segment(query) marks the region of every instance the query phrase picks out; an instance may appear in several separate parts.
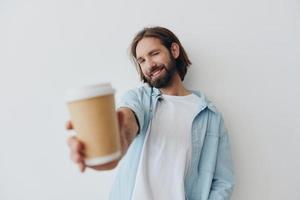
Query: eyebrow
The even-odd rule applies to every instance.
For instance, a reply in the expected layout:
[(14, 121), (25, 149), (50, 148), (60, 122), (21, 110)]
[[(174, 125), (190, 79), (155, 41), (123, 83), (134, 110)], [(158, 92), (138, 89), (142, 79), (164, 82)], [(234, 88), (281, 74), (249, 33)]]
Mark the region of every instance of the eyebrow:
[[(155, 52), (161, 50), (159, 49), (155, 49), (151, 50), (149, 53), (148, 51), (148, 55), (150, 55)], [(141, 60), (143, 57), (141, 56), (137, 58), (137, 61)]]

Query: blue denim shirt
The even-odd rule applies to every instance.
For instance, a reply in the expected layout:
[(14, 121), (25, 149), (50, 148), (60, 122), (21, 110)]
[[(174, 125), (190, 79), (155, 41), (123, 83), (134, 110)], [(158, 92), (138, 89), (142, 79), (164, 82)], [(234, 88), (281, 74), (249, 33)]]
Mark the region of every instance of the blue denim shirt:
[[(192, 128), (192, 153), (191, 162), (185, 180), (185, 185), (186, 199), (191, 200), (229, 200), (234, 186), (234, 178), (233, 167), (230, 148), (230, 143), (221, 113), (217, 111), (216, 107), (200, 92), (190, 91), (200, 97), (200, 102), (197, 116), (193, 119)], [(131, 144), (125, 155), (119, 163), (118, 170), (110, 195), (110, 200), (131, 200), (135, 183), (137, 171), (146, 134), (158, 101), (163, 97), (158, 89), (147, 86), (143, 86), (127, 92), (119, 103), (117, 107), (126, 107), (131, 109), (137, 117), (140, 129), (138, 134)]]

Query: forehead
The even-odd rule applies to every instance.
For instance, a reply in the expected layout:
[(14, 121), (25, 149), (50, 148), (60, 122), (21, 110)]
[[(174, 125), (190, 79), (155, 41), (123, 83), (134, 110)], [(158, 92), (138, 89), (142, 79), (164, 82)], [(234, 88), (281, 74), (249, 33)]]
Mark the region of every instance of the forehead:
[(146, 37), (142, 39), (138, 42), (138, 43), (136, 47), (136, 57), (138, 58), (143, 56), (147, 54), (151, 51), (155, 49), (160, 49), (164, 48), (164, 47), (161, 42), (160, 39), (152, 37)]

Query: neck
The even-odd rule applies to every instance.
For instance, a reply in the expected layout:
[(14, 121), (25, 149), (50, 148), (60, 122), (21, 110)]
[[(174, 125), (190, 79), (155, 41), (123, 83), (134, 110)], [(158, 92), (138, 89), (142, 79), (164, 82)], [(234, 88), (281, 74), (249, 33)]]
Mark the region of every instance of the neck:
[(188, 90), (184, 87), (182, 82), (181, 79), (177, 73), (176, 73), (171, 80), (169, 85), (163, 88), (160, 88), (160, 90), (162, 93), (163, 94), (177, 96), (183, 96), (191, 94)]

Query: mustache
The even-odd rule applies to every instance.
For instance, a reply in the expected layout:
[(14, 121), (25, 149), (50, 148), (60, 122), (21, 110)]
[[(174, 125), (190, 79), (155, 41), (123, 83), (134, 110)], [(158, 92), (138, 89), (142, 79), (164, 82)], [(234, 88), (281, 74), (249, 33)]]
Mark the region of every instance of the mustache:
[(164, 64), (160, 64), (158, 65), (157, 65), (153, 67), (149, 70), (148, 75), (150, 76), (155, 72), (158, 70), (165, 68), (166, 68)]

